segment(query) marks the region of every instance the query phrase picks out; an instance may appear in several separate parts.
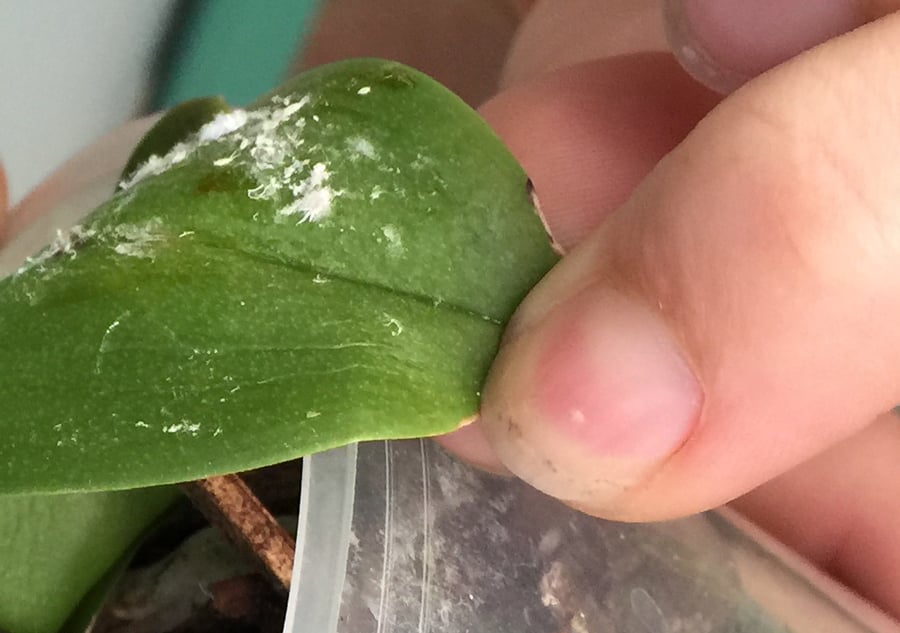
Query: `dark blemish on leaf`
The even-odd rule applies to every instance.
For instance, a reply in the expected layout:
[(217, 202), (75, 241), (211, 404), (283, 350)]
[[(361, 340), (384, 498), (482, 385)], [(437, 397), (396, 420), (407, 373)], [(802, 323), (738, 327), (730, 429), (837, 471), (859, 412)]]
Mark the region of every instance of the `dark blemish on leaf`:
[(241, 177), (238, 173), (233, 170), (223, 170), (221, 169), (204, 176), (198, 183), (195, 190), (196, 194), (204, 195), (209, 193), (226, 192), (242, 190), (246, 190), (248, 180)]
[(415, 78), (409, 73), (398, 67), (393, 67), (385, 70), (378, 82), (383, 86), (395, 89), (404, 89), (412, 87), (416, 85)]

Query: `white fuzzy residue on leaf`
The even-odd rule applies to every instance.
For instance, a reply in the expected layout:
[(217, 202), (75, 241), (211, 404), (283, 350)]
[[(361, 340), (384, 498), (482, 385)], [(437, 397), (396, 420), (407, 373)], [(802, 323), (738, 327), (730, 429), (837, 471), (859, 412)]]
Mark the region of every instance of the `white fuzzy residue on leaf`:
[(389, 224), (382, 227), (381, 231), (386, 240), (389, 254), (397, 257), (405, 252), (400, 233), (396, 226)]
[(190, 434), (193, 438), (197, 436), (201, 428), (200, 423), (194, 423), (183, 418), (181, 421), (162, 428), (162, 432), (169, 434)]
[(371, 87), (369, 86), (363, 86), (357, 90), (357, 95), (363, 96), (368, 95), (371, 91)]
[(118, 254), (129, 257), (153, 259), (155, 252), (155, 245), (164, 239), (162, 219), (153, 218), (141, 224), (123, 224), (112, 227), (110, 231), (112, 237), (115, 242), (113, 249)]
[[(297, 217), (299, 223), (318, 222), (330, 216), (333, 199), (339, 195), (328, 183), (330, 174), (325, 163), (320, 161), (310, 166), (310, 160), (298, 160), (295, 155), (297, 147), (304, 144), (304, 140), (298, 136), (307, 124), (302, 112), (312, 101), (310, 96), (306, 95), (296, 101), (286, 97), (272, 97), (271, 106), (248, 112), (246, 123), (230, 137), (237, 145), (236, 152), (229, 155), (223, 165), (237, 165), (245, 169), (256, 183), (247, 190), (247, 196), (253, 200), (278, 202), (281, 206), (276, 213), (277, 217)], [(318, 117), (312, 116), (312, 120), (317, 121)]]
[(130, 316), (131, 312), (127, 310), (118, 316), (108, 325), (103, 334), (98, 349), (95, 364), (95, 374), (100, 375), (102, 372), (102, 367), (104, 355), (110, 351), (112, 338), (121, 325), (123, 320)]
[(226, 166), (230, 164), (240, 155), (236, 151), (225, 157), (214, 160), (213, 163), (214, 166), (221, 167)]
[(308, 94), (298, 99), (276, 96), (270, 100), (269, 105), (250, 111), (237, 109), (219, 114), (187, 139), (175, 146), (163, 156), (153, 155), (128, 178), (119, 184), (126, 191), (148, 177), (163, 173), (182, 162), (200, 147), (215, 143), (222, 144), (228, 152), (212, 161), (215, 167), (235, 166), (243, 169), (256, 183), (247, 190), (248, 197), (255, 200), (276, 201), (284, 205), (282, 215), (300, 214), (302, 221), (315, 221), (326, 216), (336, 192), (324, 183), (321, 171), (308, 168), (308, 161), (298, 161), (293, 157), (296, 147), (303, 144), (303, 139), (296, 136), (302, 131), (306, 121), (301, 112), (313, 101)]
[(330, 215), (332, 203), (335, 193), (327, 184), (330, 174), (325, 164), (320, 162), (314, 165), (307, 178), (290, 186), (290, 191), (294, 197), (293, 201), (278, 211), (279, 216), (299, 216), (298, 223), (309, 222), (319, 222)]
[[(211, 155), (210, 162), (213, 167), (237, 170), (250, 180), (245, 193), (251, 200), (270, 203), (274, 209), (274, 219), (293, 219), (298, 224), (321, 223), (332, 215), (335, 200), (343, 194), (332, 186), (327, 154), (317, 146), (306, 147), (302, 136), (306, 126), (319, 125), (319, 117), (309, 111), (314, 98), (306, 94), (302, 97), (275, 96), (261, 107), (251, 110), (236, 110), (218, 114), (195, 133), (161, 156), (152, 156), (119, 186), (128, 191), (146, 178), (163, 173), (182, 163), (200, 147), (209, 146)], [(163, 225), (147, 224), (125, 224), (104, 230), (104, 236), (116, 253), (127, 257), (154, 258), (164, 237)], [(348, 155), (375, 160), (378, 154), (370, 140), (357, 136), (348, 140)], [(265, 211), (257, 211), (252, 215), (255, 221), (265, 217)], [(304, 155), (317, 157), (312, 160), (298, 156), (298, 150), (302, 145)], [(62, 245), (62, 252), (69, 252), (70, 247)]]
[(358, 136), (354, 136), (347, 139), (347, 144), (349, 148), (354, 154), (354, 156), (362, 156), (371, 160), (375, 160), (377, 158), (377, 154), (373, 145), (368, 139)]
[(165, 156), (152, 155), (142, 164), (138, 168), (130, 177), (122, 181), (119, 185), (121, 189), (128, 190), (138, 183), (151, 176), (155, 176), (165, 172), (184, 161), (201, 143), (196, 142), (183, 142), (176, 144)]
[[(205, 124), (195, 133), (173, 147), (164, 155), (152, 155), (143, 163), (126, 179), (119, 183), (120, 189), (129, 190), (140, 182), (151, 176), (162, 174), (183, 161), (200, 147), (227, 137), (245, 126), (250, 119), (250, 114), (244, 110), (236, 109), (231, 111), (218, 114), (210, 121)], [(227, 157), (214, 162), (220, 166), (230, 163), (233, 157)]]
[(57, 229), (55, 238), (45, 249), (36, 255), (27, 259), (17, 270), (15, 274), (19, 275), (35, 268), (39, 269), (49, 260), (55, 257), (64, 255), (72, 258), (76, 257), (78, 247), (97, 234), (93, 229), (87, 229), (78, 224), (68, 229)]
[(383, 313), (385, 327), (389, 328), (391, 332), (391, 336), (394, 337), (398, 336), (403, 333), (404, 329), (403, 325), (399, 320), (392, 316), (386, 313)]
[(246, 124), (248, 120), (248, 116), (246, 111), (240, 109), (236, 109), (229, 112), (224, 112), (217, 115), (210, 121), (202, 126), (198, 133), (198, 141), (201, 144), (213, 141), (238, 130)]
[(272, 177), (266, 181), (247, 191), (247, 194), (250, 199), (257, 200), (270, 200), (281, 189), (281, 185), (276, 178)]

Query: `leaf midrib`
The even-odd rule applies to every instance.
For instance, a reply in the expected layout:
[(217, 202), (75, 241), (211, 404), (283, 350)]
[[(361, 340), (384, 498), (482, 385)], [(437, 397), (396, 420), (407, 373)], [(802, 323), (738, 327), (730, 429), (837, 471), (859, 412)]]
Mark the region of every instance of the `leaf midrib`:
[(331, 280), (337, 280), (351, 285), (368, 288), (393, 295), (403, 297), (438, 310), (459, 314), (501, 327), (505, 324), (496, 318), (447, 300), (406, 289), (399, 289), (371, 280), (358, 278), (316, 266), (313, 262), (290, 261), (267, 255), (263, 253), (228, 245), (213, 244), (203, 239), (196, 239), (193, 243), (198, 246), (212, 250), (238, 254), (265, 265), (282, 267), (312, 275), (316, 274), (325, 275)]

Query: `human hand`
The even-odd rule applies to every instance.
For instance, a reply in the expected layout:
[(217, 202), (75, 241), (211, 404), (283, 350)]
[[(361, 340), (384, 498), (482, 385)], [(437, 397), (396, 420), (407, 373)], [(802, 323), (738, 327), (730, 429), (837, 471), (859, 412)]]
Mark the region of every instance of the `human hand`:
[[(729, 502), (820, 566), (894, 614), (900, 616), (900, 466), (900, 424), (888, 412), (900, 399), (900, 335), (893, 322), (900, 306), (900, 178), (896, 162), (900, 145), (900, 15), (881, 16), (900, 6), (896, 1), (762, 2), (673, 0), (668, 7), (669, 30), (692, 72), (724, 92), (820, 41), (827, 42), (754, 79), (724, 100), (692, 80), (666, 55), (635, 52), (655, 48), (652, 39), (635, 46), (594, 33), (602, 59), (560, 68), (591, 56), (589, 45), (542, 34), (541, 25), (565, 34), (564, 10), (540, 1), (521, 32), (505, 74), (509, 87), (482, 110), (531, 175), (551, 232), (569, 254), (526, 299), (515, 317), (487, 382), (480, 422), (442, 440), (450, 449), (487, 468), (506, 468), (535, 486), (588, 512), (614, 519), (653, 520), (688, 514)], [(647, 4), (610, 1), (605, 19), (610, 33), (627, 32)], [(602, 2), (571, 2), (570, 25), (583, 25)]]

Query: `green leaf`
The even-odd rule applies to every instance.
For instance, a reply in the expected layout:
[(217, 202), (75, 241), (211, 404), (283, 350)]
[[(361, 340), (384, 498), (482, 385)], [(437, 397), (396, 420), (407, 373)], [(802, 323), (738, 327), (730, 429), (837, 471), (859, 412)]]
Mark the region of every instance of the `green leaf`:
[(207, 123), (213, 120), (217, 115), (230, 111), (230, 107), (222, 97), (205, 97), (187, 101), (173, 107), (147, 134), (133, 151), (124, 168), (121, 177), (122, 181), (126, 181), (146, 162), (155, 155), (164, 155), (179, 143), (185, 140)]
[(253, 109), (220, 115), (186, 143), (141, 165), (108, 204), (0, 284), (0, 433), (0, 491), (64, 491), (140, 487), (244, 470), (358, 440), (429, 435), (451, 430), (477, 410), (479, 390), (505, 323), (518, 303), (557, 259), (529, 199), (525, 174), (484, 122), (457, 98), (427, 77), (395, 63), (358, 59), (312, 70), (259, 101)]
[[(55, 633), (89, 633), (90, 627), (114, 592), (130, 565), (134, 554), (140, 547), (140, 539), (124, 550), (112, 565), (91, 587), (71, 610), (65, 621), (56, 629)], [(104, 494), (111, 493), (78, 493), (83, 495)]]
[(80, 494), (0, 497), (0, 629), (14, 633), (56, 633), (73, 610), (147, 528), (176, 498), (178, 492), (171, 488), (154, 488), (136, 491)]
[[(174, 489), (148, 488), (135, 491), (6, 497), (0, 497), (0, 558), (5, 563), (0, 578), (0, 629), (21, 633), (80, 633), (86, 630), (129, 563), (143, 536), (164, 509), (180, 496)], [(221, 98), (193, 100), (174, 108), (145, 136), (133, 152), (121, 177), (130, 177), (140, 164), (156, 153), (165, 153), (228, 108)], [(83, 564), (84, 553), (90, 553), (90, 564)], [(65, 533), (64, 539), (55, 538), (60, 531)]]

